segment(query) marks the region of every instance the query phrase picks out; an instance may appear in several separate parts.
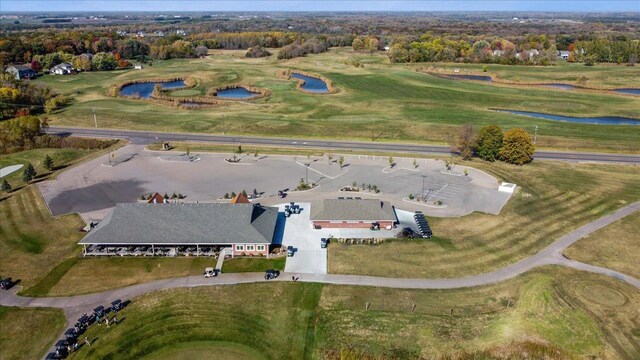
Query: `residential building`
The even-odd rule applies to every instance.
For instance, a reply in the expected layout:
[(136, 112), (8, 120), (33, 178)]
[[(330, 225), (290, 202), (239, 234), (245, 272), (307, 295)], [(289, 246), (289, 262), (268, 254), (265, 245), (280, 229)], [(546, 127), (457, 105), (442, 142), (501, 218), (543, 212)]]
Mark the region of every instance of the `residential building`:
[(67, 63), (60, 63), (60, 64), (53, 66), (50, 70), (50, 74), (55, 75), (64, 75), (71, 74), (73, 70), (73, 66), (71, 64)]
[(397, 221), (395, 210), (389, 202), (375, 199), (343, 198), (336, 199), (326, 199), (311, 203), (310, 218), (315, 228), (369, 228), (374, 224), (378, 224), (380, 228), (386, 228), (394, 226)]
[(135, 204), (119, 204), (92, 230), (78, 244), (85, 246), (85, 255), (107, 255), (96, 248), (111, 249), (111, 255), (119, 248), (129, 249), (133, 247), (140, 247), (153, 254), (157, 248), (172, 249), (176, 254), (178, 247), (191, 247), (193, 255), (199, 255), (203, 248), (221, 247), (231, 247), (233, 256), (246, 255), (268, 255), (270, 246), (273, 240), (278, 214), (278, 208), (242, 203), (233, 204), (225, 203), (205, 203), (155, 204), (139, 203)]
[(13, 74), (16, 80), (28, 79), (32, 79), (37, 77), (37, 73), (29, 66), (29, 63), (24, 65), (11, 65), (6, 68), (5, 72)]

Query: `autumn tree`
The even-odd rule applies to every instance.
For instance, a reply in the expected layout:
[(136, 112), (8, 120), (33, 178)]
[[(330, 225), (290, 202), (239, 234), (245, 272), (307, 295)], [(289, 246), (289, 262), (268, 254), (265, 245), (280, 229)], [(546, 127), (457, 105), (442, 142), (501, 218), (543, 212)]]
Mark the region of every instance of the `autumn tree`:
[(459, 154), (464, 160), (468, 160), (473, 156), (474, 140), (474, 135), (473, 128), (471, 124), (464, 124), (460, 129), (457, 138), (455, 142), (451, 147), (452, 152)]
[(503, 131), (497, 126), (491, 125), (483, 127), (480, 129), (475, 141), (475, 146), (474, 150), (477, 155), (484, 160), (492, 162), (499, 158), (500, 150), (503, 144)]
[(37, 73), (38, 73), (43, 70), (41, 69), (43, 68), (41, 64), (38, 60), (33, 60), (30, 65), (31, 69), (35, 71)]
[(530, 135), (523, 128), (515, 128), (507, 131), (504, 135), (502, 148), (500, 150), (499, 155), (500, 159), (506, 162), (518, 165), (522, 165), (531, 162), (533, 159), (533, 155), (535, 151), (535, 146)]

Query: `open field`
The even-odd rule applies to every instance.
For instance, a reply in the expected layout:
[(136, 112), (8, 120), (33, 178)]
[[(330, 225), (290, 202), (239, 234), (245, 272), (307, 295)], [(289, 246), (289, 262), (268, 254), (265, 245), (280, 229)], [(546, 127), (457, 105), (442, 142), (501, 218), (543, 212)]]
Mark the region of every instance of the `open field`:
[(399, 359), (437, 359), (446, 356), (458, 356), (463, 359), (513, 357), (525, 350), (534, 358), (572, 359), (576, 358), (633, 359), (640, 356), (638, 341), (640, 337), (640, 292), (615, 279), (558, 267), (546, 267), (497, 285), (455, 290), (406, 290), (284, 282), (168, 290), (144, 295), (118, 314), (121, 323), (110, 328), (93, 326), (86, 335), (94, 341), (91, 347), (83, 347), (70, 358), (132, 359), (137, 358), (167, 358), (178, 349), (192, 348), (195, 354), (205, 356), (219, 351), (231, 358), (305, 359), (334, 358), (342, 351)]
[[(207, 59), (174, 60), (155, 62), (153, 66), (140, 70), (86, 73), (70, 76), (44, 76), (41, 80), (53, 88), (74, 98), (72, 105), (51, 115), (51, 125), (93, 127), (92, 107), (96, 107), (99, 127), (165, 131), (354, 139), (369, 140), (373, 134), (381, 141), (394, 141), (447, 143), (459, 125), (470, 122), (477, 126), (496, 124), (504, 128), (523, 127), (532, 132), (535, 125), (539, 125), (538, 146), (542, 148), (637, 152), (640, 148), (636, 140), (640, 137), (640, 126), (605, 126), (554, 122), (495, 112), (489, 108), (505, 108), (570, 115), (614, 115), (640, 118), (640, 97), (600, 93), (572, 92), (517, 86), (510, 87), (438, 78), (415, 71), (419, 65), (388, 64), (383, 54), (356, 54), (347, 49), (333, 49), (326, 53), (283, 61), (274, 58), (246, 59), (243, 51), (215, 51)], [(111, 85), (140, 78), (170, 78), (182, 76), (193, 76), (200, 82), (192, 91), (205, 92), (207, 88), (242, 83), (269, 89), (273, 92), (270, 97), (252, 102), (240, 102), (212, 109), (182, 109), (106, 96), (106, 89)], [(333, 95), (308, 95), (295, 90), (295, 81), (275, 78), (276, 71), (288, 68), (323, 75), (333, 81), (339, 92)], [(630, 79), (638, 78), (640, 67), (612, 66), (596, 66), (587, 70), (601, 75), (591, 77)], [(548, 78), (581, 71), (587, 67), (571, 64), (542, 69)], [(504, 71), (526, 74), (541, 68), (533, 67), (514, 67)], [(349, 64), (354, 57), (364, 64), (365, 68), (356, 68)]]
[(507, 265), (534, 254), (561, 236), (630, 202), (637, 201), (640, 193), (640, 184), (637, 180), (638, 166), (572, 164), (548, 162), (535, 162), (527, 166), (519, 167), (499, 163), (491, 164), (473, 160), (470, 164), (486, 171), (505, 181), (516, 183), (520, 187), (498, 216), (476, 213), (460, 218), (439, 218), (427, 217), (436, 238), (425, 240), (394, 240), (378, 246), (333, 244), (329, 246), (328, 261), (329, 273), (360, 274), (393, 277), (432, 278), (447, 277), (456, 277), (487, 272)]
[(58, 309), (36, 308), (25, 309), (10, 307), (0, 307), (0, 359), (4, 360), (23, 359), (36, 359), (42, 357), (45, 353), (46, 349), (55, 341), (64, 328), (65, 324), (65, 319), (63, 311)]
[(570, 258), (579, 261), (591, 264), (610, 268), (635, 277), (640, 278), (640, 241), (640, 211), (622, 219), (594, 233), (574, 244), (565, 251), (565, 255)]

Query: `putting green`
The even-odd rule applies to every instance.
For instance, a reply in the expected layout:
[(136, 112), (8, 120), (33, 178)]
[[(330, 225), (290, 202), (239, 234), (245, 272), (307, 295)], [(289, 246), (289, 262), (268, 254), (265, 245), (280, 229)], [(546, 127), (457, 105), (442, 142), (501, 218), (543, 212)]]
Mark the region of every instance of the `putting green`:
[(587, 300), (601, 305), (614, 307), (621, 306), (627, 303), (628, 300), (625, 295), (621, 293), (617, 290), (605, 285), (588, 283), (590, 284), (581, 284), (580, 289), (582, 296)]
[(192, 342), (180, 343), (174, 346), (168, 347), (164, 347), (144, 357), (145, 360), (163, 360), (167, 359), (176, 360), (208, 359), (225, 360), (261, 360), (266, 359), (263, 355), (251, 348), (237, 343), (217, 341), (205, 341), (203, 342)]

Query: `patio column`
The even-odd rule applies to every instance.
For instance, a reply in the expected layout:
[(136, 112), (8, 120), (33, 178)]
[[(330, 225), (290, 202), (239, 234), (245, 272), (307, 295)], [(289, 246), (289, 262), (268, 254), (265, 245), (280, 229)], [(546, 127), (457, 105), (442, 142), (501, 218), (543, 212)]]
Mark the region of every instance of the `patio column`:
[(153, 243), (151, 246), (152, 246), (152, 256), (155, 256), (155, 251)]
[(84, 251), (84, 255), (82, 255), (86, 257), (87, 253), (87, 249), (86, 244), (83, 245)]
[(196, 251), (196, 256), (199, 256), (199, 246), (200, 245), (196, 244), (197, 252)]

